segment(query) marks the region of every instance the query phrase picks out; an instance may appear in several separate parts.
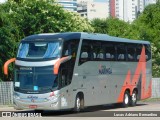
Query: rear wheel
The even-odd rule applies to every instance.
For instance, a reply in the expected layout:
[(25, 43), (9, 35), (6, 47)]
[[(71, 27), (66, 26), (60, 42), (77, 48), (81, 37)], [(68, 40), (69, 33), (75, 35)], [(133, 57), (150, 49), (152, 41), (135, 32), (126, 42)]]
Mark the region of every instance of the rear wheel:
[(39, 113), (43, 114), (44, 111), (42, 110), (34, 110), (35, 113)]
[(130, 102), (130, 96), (128, 91), (125, 91), (123, 99), (123, 104), (122, 102), (123, 107), (128, 107), (128, 106)]
[(137, 100), (137, 92), (134, 90), (131, 97), (131, 106), (136, 106)]

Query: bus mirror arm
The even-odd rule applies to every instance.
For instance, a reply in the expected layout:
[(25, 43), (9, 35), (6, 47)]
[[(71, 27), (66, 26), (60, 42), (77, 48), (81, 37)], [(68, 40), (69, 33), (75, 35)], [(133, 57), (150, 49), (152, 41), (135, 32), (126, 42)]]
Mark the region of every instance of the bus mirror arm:
[(72, 56), (68, 56), (60, 58), (60, 59), (55, 63), (53, 72), (55, 72), (53, 73), (57, 75), (59, 70), (60, 65), (65, 62), (71, 59)]
[(4, 67), (4, 74), (7, 75), (8, 75), (8, 68), (9, 64), (15, 61), (16, 59), (17, 58), (13, 58), (9, 59), (9, 60), (5, 62)]

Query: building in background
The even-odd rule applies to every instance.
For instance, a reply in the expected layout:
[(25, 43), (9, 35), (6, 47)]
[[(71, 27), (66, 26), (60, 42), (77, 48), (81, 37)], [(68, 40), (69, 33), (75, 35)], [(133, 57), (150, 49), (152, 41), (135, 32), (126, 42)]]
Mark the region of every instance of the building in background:
[(150, 4), (154, 4), (158, 1), (156, 0), (109, 0), (110, 6), (110, 15), (113, 17), (115, 17), (127, 22), (131, 22), (137, 18), (140, 13), (142, 13), (145, 7)]
[(94, 19), (95, 18), (106, 18), (110, 16), (114, 17), (112, 18), (117, 18), (126, 22), (131, 22), (135, 20), (139, 15), (141, 13), (142, 13), (145, 7), (146, 6), (150, 4), (155, 4), (157, 0), (104, 0), (104, 2), (96, 2), (99, 0), (57, 0), (59, 4), (60, 4), (66, 9), (72, 11), (78, 12), (81, 16), (86, 18), (90, 20)]
[(150, 4), (154, 4), (159, 0), (145, 0), (145, 6), (149, 5)]
[(77, 0), (57, 0), (58, 3), (63, 6), (63, 8), (70, 11), (77, 12)]
[(118, 18), (127, 22), (131, 22), (137, 18), (140, 13), (144, 10), (145, 4), (145, 0), (110, 0), (110, 14), (113, 18), (114, 17)]
[(114, 18), (116, 17), (115, 11), (116, 7), (115, 9), (116, 3), (115, 5), (116, 0), (110, 0), (109, 3), (110, 15), (111, 16)]
[(77, 11), (81, 16), (86, 18), (90, 20), (97, 18), (105, 18), (109, 17), (110, 14), (109, 13), (110, 9), (109, 11), (109, 2), (95, 2), (92, 0), (88, 1), (83, 1), (79, 2), (78, 6), (78, 10)]

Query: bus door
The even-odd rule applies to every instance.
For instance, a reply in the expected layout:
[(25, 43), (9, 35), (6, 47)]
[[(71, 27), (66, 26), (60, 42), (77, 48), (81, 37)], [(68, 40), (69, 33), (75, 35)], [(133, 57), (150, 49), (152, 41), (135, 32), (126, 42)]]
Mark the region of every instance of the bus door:
[(72, 40), (64, 41), (63, 45), (62, 56), (62, 57), (66, 57), (69, 56), (70, 58), (69, 60), (61, 64), (60, 69), (59, 76), (59, 80), (61, 92), (61, 107), (64, 108), (70, 108), (72, 107), (74, 103), (73, 102), (75, 98), (74, 97), (73, 91), (73, 87), (71, 83), (72, 83), (73, 75), (75, 64), (77, 53), (79, 42), (79, 41), (77, 38), (76, 40)]

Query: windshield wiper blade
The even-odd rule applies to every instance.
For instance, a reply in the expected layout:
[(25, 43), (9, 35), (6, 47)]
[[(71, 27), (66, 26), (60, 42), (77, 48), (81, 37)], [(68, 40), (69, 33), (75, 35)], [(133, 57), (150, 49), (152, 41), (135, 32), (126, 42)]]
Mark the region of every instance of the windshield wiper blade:
[(50, 92), (53, 92), (53, 89), (52, 88), (48, 88), (52, 91)]

